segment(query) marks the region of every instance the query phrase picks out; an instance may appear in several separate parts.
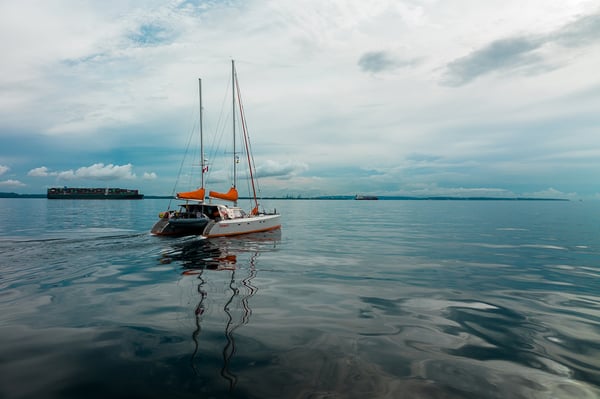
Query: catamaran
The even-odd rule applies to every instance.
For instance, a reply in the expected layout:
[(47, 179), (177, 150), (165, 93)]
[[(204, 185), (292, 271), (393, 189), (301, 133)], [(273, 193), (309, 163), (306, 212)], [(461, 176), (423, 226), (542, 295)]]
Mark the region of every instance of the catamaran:
[[(202, 91), (201, 80), (199, 80), (200, 104), (200, 151), (201, 183), (200, 187), (192, 191), (177, 193), (176, 198), (185, 202), (179, 205), (179, 211), (169, 210), (159, 213), (159, 221), (153, 226), (151, 233), (155, 235), (200, 235), (208, 238), (230, 236), (271, 231), (281, 228), (280, 215), (275, 211), (268, 212), (258, 204), (256, 170), (250, 150), (249, 136), (234, 62), (232, 59), (231, 67), (232, 81), (233, 171), (233, 183), (226, 193), (210, 191), (206, 198), (205, 175), (208, 171), (208, 163), (205, 157), (202, 127)], [(237, 169), (240, 155), (236, 151), (236, 118), (239, 114), (240, 119), (242, 142), (248, 169), (251, 191), (252, 209), (246, 213), (238, 204), (239, 194), (237, 188)], [(221, 200), (214, 204), (212, 200)]]

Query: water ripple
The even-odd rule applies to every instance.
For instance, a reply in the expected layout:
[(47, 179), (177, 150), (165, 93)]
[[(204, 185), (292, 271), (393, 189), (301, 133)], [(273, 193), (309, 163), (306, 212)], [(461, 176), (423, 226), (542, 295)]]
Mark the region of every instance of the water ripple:
[[(282, 232), (235, 239), (204, 240), (197, 237), (165, 239), (147, 234), (164, 202), (147, 200), (125, 204), (35, 201), (17, 203), (32, 219), (20, 229), (0, 232), (0, 353), (0, 397), (124, 397), (267, 397), (290, 398), (327, 397), (362, 398), (585, 398), (600, 397), (600, 324), (598, 211), (593, 205), (564, 203), (392, 201), (279, 201), (276, 207), (284, 213)], [(16, 205), (0, 208), (0, 216), (13, 225)]]

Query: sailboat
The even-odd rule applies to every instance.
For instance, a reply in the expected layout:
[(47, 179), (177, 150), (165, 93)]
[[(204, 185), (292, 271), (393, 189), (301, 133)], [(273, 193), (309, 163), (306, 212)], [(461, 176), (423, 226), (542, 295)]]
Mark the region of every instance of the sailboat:
[[(233, 173), (233, 180), (232, 185), (226, 193), (210, 191), (207, 198), (206, 193), (204, 174), (208, 171), (208, 164), (204, 155), (202, 124), (202, 109), (201, 80), (199, 80), (200, 102), (200, 158), (202, 174), (200, 187), (192, 191), (177, 193), (176, 198), (185, 201), (178, 212), (168, 210), (159, 214), (159, 221), (153, 226), (151, 233), (155, 235), (199, 235), (209, 238), (231, 236), (275, 230), (281, 228), (280, 215), (275, 211), (269, 212), (260, 208), (257, 195), (256, 172), (250, 150), (249, 138), (234, 61), (232, 59), (232, 93)], [(239, 112), (241, 130), (251, 186), (252, 209), (248, 213), (238, 206), (239, 194), (237, 188), (237, 170), (239, 159), (235, 146), (236, 140), (236, 116)], [(213, 199), (221, 202), (213, 203)]]

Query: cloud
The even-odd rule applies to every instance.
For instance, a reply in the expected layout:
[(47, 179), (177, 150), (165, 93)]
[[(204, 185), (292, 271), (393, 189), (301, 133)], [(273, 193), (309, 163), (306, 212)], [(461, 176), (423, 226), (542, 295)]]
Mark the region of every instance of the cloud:
[(0, 165), (0, 175), (2, 175), (7, 172), (10, 168), (8, 166)]
[(10, 179), (5, 181), (0, 181), (0, 187), (23, 187), (27, 185), (17, 180), (14, 180)]
[(73, 175), (78, 178), (85, 178), (95, 180), (108, 181), (106, 180), (129, 179), (133, 179), (137, 176), (132, 172), (132, 165), (128, 164), (119, 166), (111, 164), (105, 165), (102, 163), (97, 163), (87, 167), (80, 167)]
[[(81, 167), (74, 171), (70, 170), (55, 172), (49, 171), (47, 167), (43, 166), (30, 170), (27, 175), (29, 176), (38, 177), (55, 176), (60, 180), (64, 180), (85, 179), (105, 181), (121, 179), (133, 179), (137, 176), (132, 171), (132, 164), (120, 165), (115, 165), (111, 164), (105, 165), (102, 163), (97, 163), (87, 167)], [(144, 176), (146, 179), (146, 174)]]
[(257, 177), (261, 178), (264, 177), (286, 177), (295, 176), (303, 172), (308, 170), (308, 165), (298, 162), (288, 162), (280, 163), (271, 160), (267, 160), (257, 167)]
[(402, 67), (409, 66), (416, 64), (418, 59), (406, 60), (401, 59), (386, 51), (373, 51), (365, 53), (359, 58), (358, 63), (359, 67), (365, 72), (375, 73), (392, 70)]
[(538, 62), (540, 58), (531, 53), (542, 45), (541, 41), (523, 37), (514, 37), (516, 38), (503, 39), (495, 41), (486, 46), (448, 64), (446, 68), (446, 73), (442, 83), (445, 85), (454, 87), (463, 85), (482, 75), (489, 73), (496, 70), (509, 69)]
[(550, 187), (551, 188), (531, 193), (527, 193), (523, 195), (527, 197), (538, 198), (542, 198), (563, 199), (573, 199), (577, 197), (577, 193), (565, 193), (558, 190), (554, 188)]
[(549, 37), (549, 40), (553, 40), (565, 47), (576, 47), (588, 45), (594, 42), (600, 42), (600, 14), (593, 14), (582, 17), (575, 21), (565, 26)]
[(142, 46), (153, 46), (167, 43), (174, 38), (174, 33), (164, 26), (156, 22), (144, 23), (138, 28), (138, 30), (130, 35), (130, 39), (135, 43)]
[[(572, 0), (550, 6), (542, 0), (497, 3), (382, 0), (376, 4), (352, 0), (341, 2), (222, 2), (212, 1), (152, 2), (141, 8), (130, 2), (60, 4), (0, 1), (0, 36), (12, 38), (0, 44), (4, 57), (13, 61), (0, 65), (0, 165), (11, 165), (0, 180), (15, 179), (25, 182), (30, 193), (42, 192), (52, 180), (134, 178), (134, 170), (111, 170), (106, 164), (92, 168), (95, 161), (112, 162), (113, 169), (130, 163), (142, 166), (136, 179), (144, 192), (167, 193), (172, 187), (161, 180), (176, 182), (187, 133), (198, 121), (197, 77), (201, 77), (206, 137), (217, 136), (230, 108), (224, 99), (229, 78), (229, 56), (235, 56), (258, 158), (277, 160), (269, 163), (258, 162), (260, 176), (268, 178), (262, 189), (294, 190), (298, 193), (352, 193), (359, 187), (374, 193), (408, 191), (407, 183), (436, 184), (440, 187), (500, 187), (516, 193), (535, 192), (550, 187), (567, 192), (592, 190), (589, 182), (600, 161), (588, 149), (599, 148), (598, 122), (599, 8), (591, 1)], [(206, 150), (211, 162), (210, 181), (232, 182), (225, 170), (220, 175), (210, 151), (214, 143), (208, 140)], [(361, 167), (398, 172), (370, 176)], [(231, 27), (242, 17), (246, 23), (239, 30)], [(483, 79), (502, 74), (502, 79)]]
[(517, 197), (514, 193), (508, 190), (502, 188), (488, 187), (447, 187), (439, 186), (435, 183), (431, 184), (415, 184), (410, 191), (411, 195), (426, 197), (431, 196), (471, 197), (499, 197), (506, 198)]
[(35, 168), (31, 170), (27, 173), (28, 176), (37, 177), (45, 177), (50, 175), (50, 174), (47, 167), (43, 166), (41, 167)]
[(593, 14), (582, 17), (547, 34), (533, 35), (519, 35), (493, 41), (463, 57), (454, 60), (447, 64), (441, 83), (446, 86), (455, 87), (462, 86), (483, 75), (496, 71), (517, 70), (525, 67), (525, 71), (530, 73), (545, 72), (556, 68), (543, 58), (537, 51), (550, 44), (556, 44), (566, 47), (576, 47), (594, 44), (594, 42), (600, 42), (600, 14)]
[[(280, 163), (272, 160), (266, 160), (257, 165), (255, 176), (257, 178), (271, 178), (284, 179), (293, 178), (308, 170), (308, 165), (300, 162), (289, 161)], [(231, 171), (227, 169), (209, 169), (209, 175), (206, 177), (208, 186), (224, 183), (232, 184), (232, 180)], [(242, 170), (238, 175), (238, 180), (249, 179), (249, 175), (247, 174), (247, 170)]]

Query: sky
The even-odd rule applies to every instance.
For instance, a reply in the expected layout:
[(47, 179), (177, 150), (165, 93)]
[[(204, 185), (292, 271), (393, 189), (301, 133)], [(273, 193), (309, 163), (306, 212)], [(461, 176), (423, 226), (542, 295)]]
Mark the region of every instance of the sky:
[[(146, 195), (170, 195), (183, 180), (180, 174), (190, 135), (198, 125), (198, 78), (202, 79), (204, 136), (217, 136), (233, 58), (235, 62), (263, 196), (375, 195), (533, 197), (600, 199), (600, 6), (597, 0), (405, 0), (141, 1), (29, 1), (0, 0), (0, 192), (41, 193), (55, 186), (136, 188)], [(206, 140), (215, 190), (226, 190), (227, 179), (221, 179), (216, 160), (220, 153)]]

